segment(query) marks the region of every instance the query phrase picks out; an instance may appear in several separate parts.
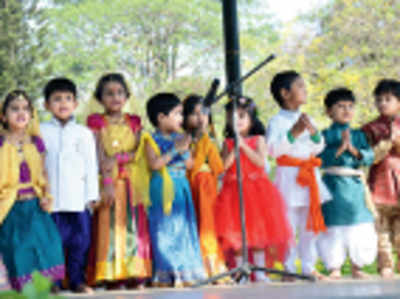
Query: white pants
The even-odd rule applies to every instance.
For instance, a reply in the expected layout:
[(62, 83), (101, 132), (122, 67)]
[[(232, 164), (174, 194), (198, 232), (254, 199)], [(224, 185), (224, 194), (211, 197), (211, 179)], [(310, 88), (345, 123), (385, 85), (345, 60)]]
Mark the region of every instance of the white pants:
[(292, 272), (297, 272), (295, 263), (297, 256), (301, 259), (302, 265), (302, 272), (305, 274), (311, 274), (315, 269), (315, 264), (317, 260), (318, 256), (316, 247), (317, 235), (311, 231), (306, 230), (307, 218), (308, 220), (309, 207), (305, 206), (298, 207), (288, 207), (287, 211), (288, 219), (290, 223), (293, 233), (294, 234), (298, 233), (298, 244), (290, 248), (285, 263), (285, 267), (287, 271)]
[(335, 226), (329, 227), (327, 231), (320, 236), (318, 240), (318, 247), (320, 255), (325, 265), (328, 270), (340, 269), (345, 261), (348, 254), (352, 263), (359, 267), (361, 267), (373, 263), (377, 255), (377, 247), (378, 241), (374, 223), (363, 223), (359, 224), (346, 226)]

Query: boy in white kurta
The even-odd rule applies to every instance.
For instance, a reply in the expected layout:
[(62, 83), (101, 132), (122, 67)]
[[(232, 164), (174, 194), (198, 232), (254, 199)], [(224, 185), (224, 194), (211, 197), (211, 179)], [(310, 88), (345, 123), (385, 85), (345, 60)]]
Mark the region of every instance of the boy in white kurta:
[(321, 210), (321, 204), (331, 198), (330, 193), (322, 182), (318, 168), (322, 162), (316, 157), (325, 147), (324, 139), (315, 127), (311, 119), (299, 110), (300, 106), (306, 103), (307, 94), (305, 84), (300, 75), (292, 70), (276, 74), (271, 84), (271, 92), (281, 108), (278, 114), (272, 117), (269, 123), (267, 133), (267, 141), (269, 154), (277, 160), (277, 165), (275, 182), (286, 202), (288, 218), (291, 224), (294, 233), (298, 232), (299, 239), (298, 244), (290, 248), (285, 264), (286, 271), (296, 272), (295, 260), (298, 254), (302, 262), (302, 273), (314, 275), (320, 280), (324, 277), (316, 271), (315, 266), (317, 258), (316, 241), (318, 233), (326, 230)]

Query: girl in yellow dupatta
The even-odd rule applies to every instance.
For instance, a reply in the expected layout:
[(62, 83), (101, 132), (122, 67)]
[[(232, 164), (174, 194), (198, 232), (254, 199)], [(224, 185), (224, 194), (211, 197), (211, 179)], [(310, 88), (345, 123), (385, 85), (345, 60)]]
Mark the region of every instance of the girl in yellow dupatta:
[[(1, 110), (4, 129), (0, 135), (0, 252), (8, 272), (11, 285), (14, 289), (21, 290), (27, 282), (31, 281), (33, 272), (38, 271), (55, 282), (63, 279), (65, 271), (61, 240), (57, 229), (49, 213), (52, 205), (52, 198), (50, 194), (44, 164), (45, 145), (32, 124), (36, 119), (32, 120), (33, 104), (24, 91), (16, 90), (7, 95)], [(54, 290), (58, 289), (54, 285)]]
[(187, 133), (193, 135), (192, 149), (194, 164), (192, 169), (187, 173), (191, 184), (193, 199), (197, 214), (200, 243), (204, 262), (207, 273), (210, 277), (226, 271), (225, 260), (222, 250), (218, 243), (215, 227), (215, 204), (218, 194), (217, 186), (218, 180), (218, 176), (222, 174), (224, 170), (223, 162), (218, 149), (210, 137), (208, 133), (209, 120), (210, 116), (202, 112), (202, 97), (195, 95), (191, 95), (184, 100), (184, 127)]
[(122, 109), (129, 97), (129, 89), (122, 75), (118, 74), (107, 74), (102, 77), (98, 83), (95, 93), (95, 98), (105, 107), (105, 114), (93, 114), (88, 117), (88, 125), (93, 131), (97, 140), (99, 158), (100, 162), (102, 198), (100, 205), (96, 208), (94, 217), (92, 249), (89, 255), (88, 282), (93, 285), (105, 282), (108, 288), (119, 288), (123, 283), (129, 287), (144, 286), (145, 281), (151, 277), (152, 270), (147, 216), (143, 204), (134, 200), (134, 163), (135, 155), (139, 142), (139, 137), (141, 129), (141, 119), (135, 115), (123, 114)]

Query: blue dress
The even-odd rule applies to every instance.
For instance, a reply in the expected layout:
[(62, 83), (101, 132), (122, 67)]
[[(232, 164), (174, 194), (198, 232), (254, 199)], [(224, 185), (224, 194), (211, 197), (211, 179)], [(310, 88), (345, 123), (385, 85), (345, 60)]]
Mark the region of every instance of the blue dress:
[[(153, 172), (150, 184), (150, 191), (151, 205), (148, 210), (149, 218), (149, 227), (151, 239), (153, 258), (153, 281), (157, 283), (165, 283), (170, 284), (178, 282), (192, 282), (202, 279), (206, 277), (201, 254), (197, 229), (196, 216), (192, 200), (190, 185), (186, 177), (186, 169), (182, 156), (176, 155), (168, 165), (168, 170), (174, 185), (175, 196), (173, 201), (171, 213), (167, 216), (163, 211), (163, 204), (162, 187), (163, 181), (161, 176), (158, 171)], [(154, 133), (153, 138), (159, 147), (162, 154), (166, 153), (172, 149), (175, 141), (179, 135), (173, 134), (167, 137), (163, 136), (159, 133)]]

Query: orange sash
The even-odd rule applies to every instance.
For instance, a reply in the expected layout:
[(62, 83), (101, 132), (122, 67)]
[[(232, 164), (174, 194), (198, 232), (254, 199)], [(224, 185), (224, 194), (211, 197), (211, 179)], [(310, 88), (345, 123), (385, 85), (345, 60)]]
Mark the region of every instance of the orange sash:
[(321, 167), (321, 159), (314, 157), (309, 158), (311, 159), (305, 160), (284, 155), (277, 158), (277, 162), (279, 166), (299, 167), (298, 175), (296, 180), (299, 185), (305, 187), (309, 187), (310, 197), (309, 215), (307, 221), (307, 229), (316, 233), (322, 232), (326, 231), (326, 227), (324, 221), (321, 209), (321, 204), (319, 190), (317, 181), (314, 170), (315, 167)]

